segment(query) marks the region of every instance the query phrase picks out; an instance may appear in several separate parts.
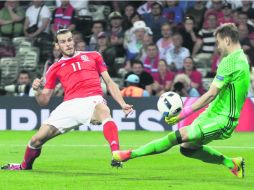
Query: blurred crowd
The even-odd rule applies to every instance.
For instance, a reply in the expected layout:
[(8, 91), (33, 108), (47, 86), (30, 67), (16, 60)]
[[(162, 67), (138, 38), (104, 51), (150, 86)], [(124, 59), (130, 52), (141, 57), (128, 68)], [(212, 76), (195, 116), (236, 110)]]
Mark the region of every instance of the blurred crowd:
[[(63, 28), (67, 28), (73, 31), (73, 37), (75, 42), (76, 50), (85, 51), (97, 51), (101, 53), (108, 67), (109, 73), (121, 88), (123, 96), (142, 97), (159, 95), (166, 91), (172, 90), (183, 96), (191, 96), (196, 97), (202, 95), (207, 89), (215, 76), (217, 67), (220, 62), (220, 55), (216, 48), (214, 33), (215, 29), (222, 23), (235, 23), (238, 27), (241, 45), (249, 60), (252, 76), (250, 81), (251, 85), (248, 96), (254, 96), (254, 3), (250, 0), (210, 0), (206, 1), (196, 0), (192, 1), (174, 0), (148, 1), (117, 1), (67, 0), (45, 1), (40, 0), (24, 1), (7, 0), (0, 2), (0, 37), (13, 39), (22, 36), (39, 49), (39, 62), (36, 73), (44, 73), (46, 68), (58, 60), (61, 55), (54, 47), (53, 38), (56, 31)], [(1, 95), (11, 92), (21, 96), (33, 96), (29, 89), (32, 80), (31, 71), (20, 70), (12, 87), (4, 85), (0, 90)], [(15, 53), (1, 51), (1, 40), (0, 43), (0, 58), (11, 56), (15, 56)], [(59, 85), (55, 95), (62, 96), (64, 92)], [(23, 75), (29, 78), (24, 82), (20, 82)], [(18, 89), (18, 85), (26, 85)], [(14, 47), (9, 50), (13, 51)]]

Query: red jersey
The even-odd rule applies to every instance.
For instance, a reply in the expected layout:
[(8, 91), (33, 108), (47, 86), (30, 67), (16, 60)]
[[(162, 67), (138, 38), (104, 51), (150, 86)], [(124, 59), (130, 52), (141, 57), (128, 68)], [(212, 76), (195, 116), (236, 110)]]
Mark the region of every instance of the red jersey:
[(101, 55), (97, 52), (76, 52), (73, 57), (67, 58), (62, 57), (59, 61), (50, 66), (46, 74), (46, 80), (44, 88), (47, 89), (54, 89), (58, 80), (61, 83), (65, 93), (64, 98), (65, 101), (70, 99), (79, 98), (98, 95), (103, 95), (103, 92), (101, 88), (100, 79), (100, 74), (105, 71), (107, 71), (107, 68), (103, 59)]
[(165, 76), (163, 79), (162, 76), (158, 73), (160, 72), (156, 73), (152, 73), (154, 74), (152, 75), (154, 80), (158, 82), (159, 84), (164, 86), (165, 87), (167, 81), (173, 81), (175, 74), (173, 72), (169, 71), (167, 71)]
[[(202, 75), (199, 71), (195, 70), (193, 70), (189, 76), (190, 80), (195, 83), (199, 84), (199, 86), (197, 90), (198, 90), (200, 94), (203, 94), (205, 91), (203, 87), (202, 80)], [(183, 71), (182, 71), (178, 73), (182, 73), (187, 74)]]

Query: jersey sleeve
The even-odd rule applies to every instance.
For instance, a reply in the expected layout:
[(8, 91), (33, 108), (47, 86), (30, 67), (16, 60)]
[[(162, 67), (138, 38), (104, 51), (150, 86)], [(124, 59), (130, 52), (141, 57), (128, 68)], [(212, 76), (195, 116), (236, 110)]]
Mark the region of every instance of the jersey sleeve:
[(219, 64), (216, 75), (213, 81), (213, 84), (217, 87), (221, 89), (223, 87), (229, 83), (231, 78), (231, 74), (232, 74), (234, 70), (233, 65), (234, 67), (234, 63), (232, 63), (228, 60), (227, 59), (223, 59), (221, 63)]
[(105, 71), (107, 71), (107, 67), (105, 61), (103, 59), (101, 54), (97, 52), (96, 53), (96, 59), (95, 60), (97, 64), (98, 72), (101, 73)]
[(55, 70), (51, 67), (53, 66), (49, 67), (48, 71), (46, 72), (45, 81), (44, 89), (53, 89), (55, 88), (57, 79), (56, 74), (54, 71)]

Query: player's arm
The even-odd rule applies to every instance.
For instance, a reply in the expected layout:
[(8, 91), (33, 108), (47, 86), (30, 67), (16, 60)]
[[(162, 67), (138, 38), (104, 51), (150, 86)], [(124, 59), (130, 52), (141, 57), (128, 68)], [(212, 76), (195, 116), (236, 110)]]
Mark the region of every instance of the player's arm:
[(112, 80), (107, 71), (105, 71), (101, 73), (101, 75), (111, 95), (121, 107), (125, 113), (127, 115), (133, 111), (132, 108), (134, 106), (125, 103), (124, 99), (123, 98), (119, 89), (118, 85)]
[(49, 102), (51, 97), (52, 97), (54, 90), (52, 89), (45, 89), (41, 90), (43, 79), (40, 79), (36, 78), (33, 82), (32, 87), (35, 92), (35, 96), (36, 100), (40, 106), (46, 106)]
[(218, 94), (220, 90), (216, 85), (212, 83), (208, 91), (204, 94), (195, 102), (191, 105), (192, 110), (195, 111), (196, 111), (204, 107), (210, 103), (215, 99)]
[(212, 84), (207, 92), (204, 94), (195, 102), (190, 106), (188, 106), (184, 107), (182, 111), (181, 111), (179, 115), (173, 117), (167, 116), (169, 117), (165, 117), (165, 122), (169, 124), (169, 125), (173, 125), (178, 122), (182, 120), (190, 115), (194, 112), (204, 107), (213, 101), (216, 97), (220, 91), (220, 89), (217, 85), (216, 87), (216, 83), (212, 83)]
[(230, 82), (231, 78), (232, 68), (230, 71), (228, 64), (230, 64), (231, 63), (227, 62), (227, 59), (223, 59), (220, 64), (218, 68), (217, 73), (208, 91), (203, 95), (195, 102), (190, 106), (188, 106), (184, 107), (180, 114), (174, 117), (165, 117), (165, 121), (169, 124), (174, 124), (181, 120), (182, 120), (190, 115), (194, 112), (204, 107), (214, 100), (217, 95), (223, 87), (224, 87)]

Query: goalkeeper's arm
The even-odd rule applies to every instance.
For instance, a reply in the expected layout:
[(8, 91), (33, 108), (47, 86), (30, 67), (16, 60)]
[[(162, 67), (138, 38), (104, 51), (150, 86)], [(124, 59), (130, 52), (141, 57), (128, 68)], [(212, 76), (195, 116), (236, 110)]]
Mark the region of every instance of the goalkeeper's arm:
[(195, 102), (190, 106), (188, 106), (184, 107), (182, 111), (181, 111), (179, 115), (171, 117), (170, 116), (166, 117), (165, 118), (166, 123), (167, 123), (170, 125), (172, 125), (182, 120), (190, 115), (194, 112), (204, 107), (214, 100), (218, 94), (220, 90), (219, 88), (212, 84), (207, 92), (204, 94)]
[(191, 105), (192, 110), (195, 111), (196, 111), (204, 107), (210, 103), (215, 99), (218, 94), (220, 90), (220, 89), (213, 84), (212, 84), (207, 92), (201, 96), (198, 100)]

